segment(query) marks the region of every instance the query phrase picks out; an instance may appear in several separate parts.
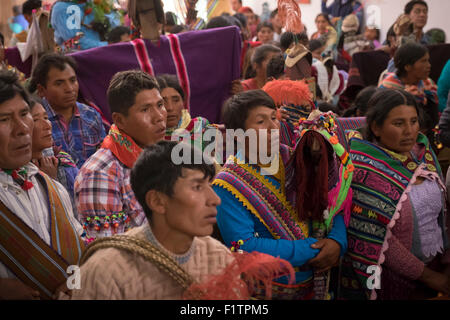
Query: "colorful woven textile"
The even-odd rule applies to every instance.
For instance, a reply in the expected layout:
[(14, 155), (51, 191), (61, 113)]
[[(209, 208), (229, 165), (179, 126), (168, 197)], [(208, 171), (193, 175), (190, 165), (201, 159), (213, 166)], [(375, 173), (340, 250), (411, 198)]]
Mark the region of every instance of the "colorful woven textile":
[(284, 162), (286, 162), (290, 152), (287, 146), (281, 145), (280, 152), (282, 158), (279, 162), (281, 173), (281, 191), (276, 188), (257, 170), (253, 166), (241, 163), (233, 156), (229, 158), (223, 167), (223, 171), (219, 173), (213, 183), (224, 188), (229, 191), (244, 204), (244, 206), (262, 222), (271, 233), (275, 239), (282, 239), (291, 240), (304, 239), (308, 237), (308, 225), (299, 221), (295, 210), (290, 204), (286, 198), (284, 190), (285, 183), (284, 178)]
[(84, 244), (73, 226), (60, 198), (53, 181), (46, 175), (41, 173), (37, 175), (48, 195), (51, 232), (51, 246), (47, 245), (31, 228), (0, 202), (0, 259), (24, 284), (40, 292), (43, 299), (51, 299), (53, 294), (60, 285), (64, 283), (67, 277), (66, 271), (68, 266), (78, 264), (84, 249)]
[(415, 161), (406, 156), (397, 154), (372, 143), (355, 137), (351, 139), (351, 159), (355, 168), (352, 184), (353, 200), (350, 223), (348, 229), (348, 251), (343, 260), (343, 268), (341, 278), (341, 294), (344, 299), (376, 299), (376, 292), (369, 290), (367, 283), (371, 274), (367, 267), (374, 266), (380, 267), (384, 260), (384, 253), (388, 247), (387, 240), (391, 231), (392, 225), (391, 220), (395, 221), (399, 211), (398, 205), (401, 200), (416, 170), (421, 166), (432, 172), (436, 172), (441, 175), (439, 165), (426, 137), (420, 133), (417, 142), (425, 145), (425, 150)]
[(366, 118), (364, 117), (354, 117), (350, 118), (337, 118), (336, 120), (336, 124), (337, 128), (336, 133), (339, 140), (339, 142), (347, 151), (349, 150), (349, 146), (346, 132), (349, 130), (357, 130), (364, 127), (366, 123)]

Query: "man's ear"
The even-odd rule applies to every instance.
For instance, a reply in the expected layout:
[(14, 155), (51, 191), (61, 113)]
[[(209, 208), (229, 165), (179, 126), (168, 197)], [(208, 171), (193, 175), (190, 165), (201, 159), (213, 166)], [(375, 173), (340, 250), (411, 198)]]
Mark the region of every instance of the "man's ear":
[(155, 190), (152, 190), (148, 191), (145, 197), (145, 201), (147, 205), (151, 210), (153, 214), (165, 214), (168, 202), (168, 198), (167, 195), (166, 195), (161, 192)]
[(112, 119), (114, 124), (121, 130), (123, 130), (126, 125), (126, 117), (121, 113), (117, 112), (113, 112), (112, 115)]
[(46, 91), (45, 87), (40, 84), (37, 84), (37, 90), (39, 97), (43, 98), (44, 97), (46, 96)]

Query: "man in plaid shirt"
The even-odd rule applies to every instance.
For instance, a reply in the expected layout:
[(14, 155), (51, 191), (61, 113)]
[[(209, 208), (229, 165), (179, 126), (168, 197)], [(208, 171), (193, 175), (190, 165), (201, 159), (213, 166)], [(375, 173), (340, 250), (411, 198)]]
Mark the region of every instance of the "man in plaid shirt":
[(52, 133), (53, 139), (56, 145), (62, 147), (62, 150), (70, 154), (74, 160), (79, 169), (83, 164), (98, 148), (106, 134), (102, 122), (102, 118), (98, 111), (91, 107), (77, 102), (78, 94), (78, 83), (75, 71), (76, 67), (75, 61), (70, 57), (52, 53), (42, 57), (34, 70), (30, 86), (32, 90), (36, 87), (43, 100), (43, 105), (52, 124)]
[(142, 149), (164, 139), (166, 127), (167, 114), (158, 84), (155, 78), (142, 71), (132, 70), (117, 73), (111, 80), (107, 93), (109, 105), (114, 123), (98, 151), (87, 160), (79, 172), (74, 184), (76, 203), (80, 221), (87, 232), (87, 236), (92, 238), (103, 237), (125, 232), (128, 228), (142, 225), (146, 220), (144, 211), (136, 199), (130, 184), (130, 172)]

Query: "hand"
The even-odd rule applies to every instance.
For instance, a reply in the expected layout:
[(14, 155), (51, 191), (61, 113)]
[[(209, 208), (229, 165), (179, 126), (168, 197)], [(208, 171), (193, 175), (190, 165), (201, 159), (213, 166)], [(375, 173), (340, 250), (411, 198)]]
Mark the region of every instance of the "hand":
[(340, 255), (341, 248), (339, 244), (335, 240), (326, 238), (318, 241), (310, 246), (315, 249), (320, 249), (319, 254), (314, 258), (309, 261), (309, 264), (315, 269), (315, 272), (321, 273), (329, 270), (334, 266), (338, 264)]
[(241, 83), (239, 79), (235, 80), (233, 80), (231, 84), (231, 94), (234, 95), (236, 94), (244, 91)]
[(446, 295), (450, 294), (450, 279), (448, 275), (443, 273), (436, 272), (426, 267), (425, 267), (423, 272), (420, 278), (418, 279), (421, 281), (429, 287), (445, 295)]
[(0, 300), (40, 300), (40, 292), (29, 287), (17, 279), (8, 279), (2, 278), (4, 279), (0, 279)]
[(32, 162), (53, 179), (57, 179), (57, 174), (58, 160), (55, 156), (52, 156), (48, 157), (43, 157), (40, 159), (33, 159)]

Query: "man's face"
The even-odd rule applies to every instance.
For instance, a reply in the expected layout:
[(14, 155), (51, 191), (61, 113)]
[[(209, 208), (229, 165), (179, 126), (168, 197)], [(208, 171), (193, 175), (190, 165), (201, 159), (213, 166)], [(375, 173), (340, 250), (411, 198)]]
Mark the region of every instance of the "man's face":
[(230, 3), (231, 1), (231, 6), (233, 10), (233, 11), (237, 12), (242, 6), (242, 5), (239, 0), (231, 0)]
[(277, 14), (272, 18), (271, 17), (270, 21), (275, 29), (281, 29), (283, 26), (280, 19), (279, 20), (279, 15)]
[(428, 17), (428, 11), (427, 7), (422, 4), (417, 4), (415, 5), (414, 5), (412, 10), (410, 14), (409, 15), (411, 20), (414, 25), (415, 29), (416, 28), (422, 29), (426, 25)]
[(16, 169), (30, 162), (32, 155), (32, 143), (33, 121), (29, 107), (20, 95), (17, 93), (15, 97), (0, 104), (0, 168), (5, 169)]
[(163, 99), (157, 89), (146, 89), (139, 92), (136, 96), (135, 103), (128, 111), (128, 115), (116, 114), (120, 119), (120, 121), (115, 121), (117, 126), (134, 140), (139, 146), (144, 147), (154, 144), (159, 141), (164, 139), (166, 130), (167, 112), (165, 108)]
[(75, 72), (72, 67), (66, 64), (64, 70), (60, 70), (57, 68), (51, 67), (48, 73), (47, 78), (46, 87), (38, 85), (39, 94), (47, 99), (50, 105), (55, 111), (70, 109), (75, 107), (78, 96), (78, 89), (79, 87)]
[(211, 235), (213, 231), (213, 226), (216, 222), (217, 208), (221, 201), (212, 188), (210, 180), (199, 170), (184, 168), (182, 170), (182, 176), (178, 178), (173, 188), (173, 193), (171, 197), (167, 196), (165, 207), (165, 221), (168, 227), (173, 233), (177, 233), (191, 237), (198, 236), (198, 237)]

